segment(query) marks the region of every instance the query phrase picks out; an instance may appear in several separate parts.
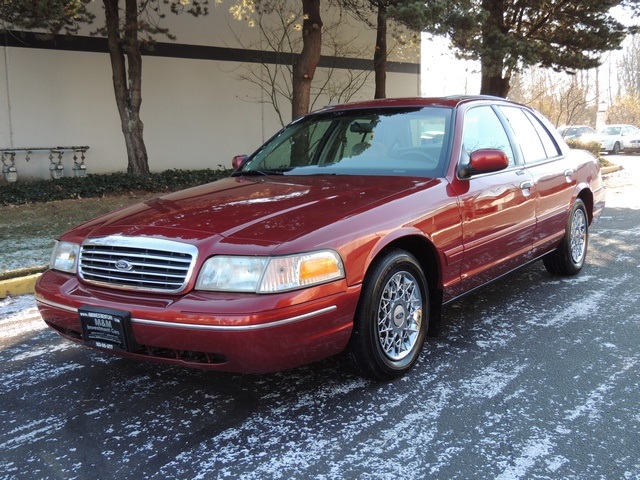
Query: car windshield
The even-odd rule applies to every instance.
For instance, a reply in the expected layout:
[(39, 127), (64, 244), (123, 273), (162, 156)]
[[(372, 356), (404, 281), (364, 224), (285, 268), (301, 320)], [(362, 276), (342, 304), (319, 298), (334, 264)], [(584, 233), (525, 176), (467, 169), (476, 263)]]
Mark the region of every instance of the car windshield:
[(602, 129), (600, 133), (604, 135), (609, 135), (613, 136), (616, 135), (620, 135), (621, 129), (621, 127), (617, 127), (609, 126), (611, 127), (606, 127)]
[(308, 116), (294, 122), (282, 130), (253, 155), (234, 175), (261, 175), (270, 174), (293, 175), (381, 175), (442, 177), (448, 155), (451, 132), (452, 109), (440, 107), (388, 108), (326, 112)]

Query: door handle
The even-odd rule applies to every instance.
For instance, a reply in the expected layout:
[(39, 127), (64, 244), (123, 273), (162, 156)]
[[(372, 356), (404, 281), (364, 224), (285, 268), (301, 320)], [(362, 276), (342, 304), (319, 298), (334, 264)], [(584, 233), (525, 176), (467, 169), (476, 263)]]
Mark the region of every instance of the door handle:
[(574, 173), (573, 170), (569, 169), (567, 169), (564, 173), (565, 177), (571, 177), (573, 174)]
[(523, 181), (520, 185), (521, 190), (530, 189), (533, 187), (533, 182), (528, 180), (527, 181)]

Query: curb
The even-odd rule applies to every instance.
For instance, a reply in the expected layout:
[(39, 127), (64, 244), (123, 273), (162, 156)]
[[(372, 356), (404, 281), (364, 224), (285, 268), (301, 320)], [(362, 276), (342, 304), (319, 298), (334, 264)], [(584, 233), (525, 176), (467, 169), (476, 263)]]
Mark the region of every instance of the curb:
[(601, 172), (603, 175), (606, 174), (622, 170), (624, 168), (618, 165), (611, 165), (613, 166), (601, 167)]
[(4, 299), (10, 296), (13, 297), (33, 293), (36, 281), (40, 277), (41, 273), (24, 276), (4, 280), (0, 280), (0, 299)]

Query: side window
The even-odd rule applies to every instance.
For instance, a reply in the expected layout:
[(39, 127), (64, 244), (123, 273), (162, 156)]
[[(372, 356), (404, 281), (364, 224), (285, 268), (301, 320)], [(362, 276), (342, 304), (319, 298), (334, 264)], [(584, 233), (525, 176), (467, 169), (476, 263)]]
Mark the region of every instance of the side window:
[(560, 152), (556, 143), (550, 135), (546, 128), (542, 124), (536, 117), (529, 112), (525, 110), (525, 114), (529, 119), (533, 125), (537, 132), (545, 150), (546, 156), (547, 158), (551, 158), (560, 155)]
[(525, 162), (529, 163), (546, 159), (547, 153), (538, 133), (536, 129), (523, 110), (517, 107), (507, 107), (501, 106), (500, 109), (508, 120), (521, 147)]
[(464, 163), (470, 154), (475, 151), (481, 149), (497, 149), (503, 151), (507, 156), (509, 160), (509, 165), (515, 165), (515, 161), (512, 149), (507, 135), (502, 124), (496, 114), (490, 106), (480, 106), (468, 110), (465, 114), (463, 129), (463, 154), (466, 158), (461, 159)]
[(637, 130), (635, 127), (631, 126), (627, 126), (623, 128), (622, 135), (626, 136), (635, 134), (636, 132), (637, 134)]

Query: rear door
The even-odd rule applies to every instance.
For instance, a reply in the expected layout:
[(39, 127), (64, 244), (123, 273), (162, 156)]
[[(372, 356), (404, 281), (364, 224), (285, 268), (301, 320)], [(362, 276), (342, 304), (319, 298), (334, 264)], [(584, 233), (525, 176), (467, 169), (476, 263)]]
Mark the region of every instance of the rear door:
[(526, 168), (533, 178), (533, 183), (537, 196), (536, 214), (537, 218), (537, 225), (533, 238), (533, 257), (539, 256), (558, 244), (563, 236), (572, 200), (576, 187), (576, 166), (563, 156), (562, 152), (549, 130), (549, 126), (544, 124), (539, 118), (527, 110), (516, 106), (500, 106), (499, 110), (506, 117), (517, 140)]
[(455, 179), (453, 186), (460, 199), (464, 250), (461, 271), (461, 285), (463, 291), (468, 291), (500, 276), (527, 262), (531, 257), (532, 240), (536, 225), (535, 212), (535, 192), (532, 178), (518, 159), (503, 125), (492, 106), (484, 105), (469, 108), (464, 113), (461, 157), (459, 161), (460, 166), (468, 163), (470, 154), (474, 151), (487, 148), (502, 150), (509, 159), (508, 169), (497, 172), (473, 176), (469, 179)]

